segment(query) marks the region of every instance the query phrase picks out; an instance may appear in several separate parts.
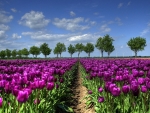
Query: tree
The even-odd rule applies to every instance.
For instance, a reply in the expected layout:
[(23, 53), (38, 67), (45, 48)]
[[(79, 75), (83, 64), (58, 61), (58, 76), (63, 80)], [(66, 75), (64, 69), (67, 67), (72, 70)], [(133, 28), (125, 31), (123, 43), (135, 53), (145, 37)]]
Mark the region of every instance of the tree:
[(63, 51), (64, 53), (66, 51), (66, 47), (65, 47), (64, 43), (62, 43), (58, 42), (55, 48), (56, 48), (55, 51), (55, 52), (60, 54), (60, 58)]
[(38, 54), (39, 56), (40, 52), (40, 48), (36, 46), (32, 46), (32, 48), (31, 46), (29, 51), (33, 56), (33, 58), (35, 54), (36, 57), (36, 59)]
[(98, 38), (95, 46), (99, 51), (100, 49), (102, 59), (103, 57), (104, 48), (103, 37), (99, 37), (101, 38)]
[(12, 52), (12, 57), (15, 58), (16, 58), (17, 52), (15, 48)]
[(94, 51), (94, 45), (91, 43), (87, 43), (85, 47), (84, 46), (84, 50), (87, 54), (88, 52), (88, 57), (90, 57), (90, 53)]
[(49, 48), (47, 43), (43, 43), (40, 47), (40, 50), (45, 57), (46, 59), (47, 55), (49, 55), (50, 54), (52, 50)]
[(29, 54), (29, 53), (28, 49), (25, 48), (21, 50), (23, 56), (24, 54), (27, 58)]
[(144, 48), (146, 45), (146, 39), (141, 37), (137, 37), (135, 38), (131, 38), (127, 43), (127, 44), (131, 50), (135, 52), (135, 58), (137, 56), (137, 52), (140, 51), (144, 50)]
[(54, 54), (57, 54), (57, 58), (58, 58), (59, 52), (57, 47), (55, 47), (53, 51)]
[(68, 52), (70, 53), (72, 59), (72, 55), (75, 53), (76, 49), (71, 43), (68, 48)]
[(6, 52), (7, 51), (4, 50), (0, 51), (0, 56), (1, 58), (5, 58), (6, 54)]
[(22, 55), (22, 50), (18, 50), (17, 54), (19, 57), (20, 58), (21, 58), (23, 54)]
[(11, 54), (11, 50), (7, 49), (6, 50), (5, 49), (7, 58), (10, 58)]
[(84, 45), (81, 43), (77, 43), (75, 46), (76, 50), (78, 53), (78, 59), (80, 54), (84, 49)]
[(104, 51), (108, 53), (108, 57), (111, 55), (109, 54), (115, 50), (115, 49), (113, 45), (113, 43), (114, 39), (107, 34), (107, 36), (106, 34), (103, 38), (104, 50)]

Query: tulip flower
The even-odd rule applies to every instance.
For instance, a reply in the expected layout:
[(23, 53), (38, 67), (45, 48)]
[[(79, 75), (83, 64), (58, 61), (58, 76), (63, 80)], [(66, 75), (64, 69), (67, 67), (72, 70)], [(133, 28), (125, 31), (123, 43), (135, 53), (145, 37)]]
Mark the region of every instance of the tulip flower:
[(0, 97), (0, 109), (2, 106), (3, 102), (3, 98)]

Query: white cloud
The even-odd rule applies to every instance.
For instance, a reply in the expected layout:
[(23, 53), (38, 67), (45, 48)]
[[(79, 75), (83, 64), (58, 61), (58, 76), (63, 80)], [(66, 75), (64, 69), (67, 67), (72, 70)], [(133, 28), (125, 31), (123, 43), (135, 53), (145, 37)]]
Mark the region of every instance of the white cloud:
[(76, 14), (72, 11), (70, 11), (70, 16), (75, 16)]
[(0, 24), (0, 30), (4, 30), (5, 31), (9, 30), (9, 26), (2, 24)]
[(128, 2), (127, 6), (129, 6), (131, 3), (132, 2)]
[(95, 21), (91, 21), (90, 23), (91, 25), (95, 25), (97, 23)]
[(0, 23), (4, 24), (10, 22), (13, 18), (13, 16), (12, 15), (8, 16), (7, 17), (6, 13), (2, 12), (0, 12)]
[(62, 18), (64, 19), (55, 18), (53, 24), (60, 28), (64, 28), (64, 29), (72, 31), (81, 30), (89, 29), (89, 26), (85, 25), (83, 25), (79, 24), (84, 22), (84, 18), (80, 17), (72, 19), (70, 19)]
[(13, 33), (12, 36), (13, 39), (19, 39), (23, 36), (20, 36), (16, 33)]
[(106, 16), (99, 16), (99, 18), (104, 18)]
[(149, 32), (150, 30), (149, 28), (144, 29), (141, 33), (141, 36), (143, 36)]
[(46, 33), (42, 31), (37, 31), (39, 32), (24, 32), (21, 34), (25, 36), (29, 36), (33, 39), (38, 40), (52, 40), (53, 41), (61, 39), (65, 39), (67, 37), (72, 36), (69, 34), (52, 34)]
[(7, 34), (6, 36), (5, 31), (1, 30), (0, 31), (0, 39), (8, 37), (7, 36)]
[(98, 37), (100, 36), (89, 34), (82, 34), (80, 35), (73, 36), (67, 39), (68, 41), (73, 42), (90, 42), (88, 41), (92, 42)]
[(20, 19), (19, 24), (26, 26), (32, 29), (40, 29), (46, 26), (47, 26), (50, 21), (49, 19), (45, 19), (45, 17), (42, 12), (38, 12), (32, 11), (28, 13), (27, 13), (21, 17), (21, 21)]
[(105, 33), (106, 32), (110, 32), (111, 31), (111, 27), (110, 29), (107, 24), (105, 24), (100, 27), (101, 32)]
[(119, 47), (121, 48), (125, 47), (123, 46), (123, 45)]
[(146, 25), (149, 27), (150, 27), (150, 22)]
[(120, 18), (118, 17), (116, 17), (115, 20), (116, 21), (118, 25), (122, 25), (124, 23), (122, 23)]
[(14, 8), (11, 8), (12, 13), (13, 12), (17, 12), (18, 11)]
[(118, 8), (121, 8), (123, 5), (123, 3), (119, 3), (118, 6)]
[(94, 15), (99, 15), (99, 13), (97, 12), (95, 12)]

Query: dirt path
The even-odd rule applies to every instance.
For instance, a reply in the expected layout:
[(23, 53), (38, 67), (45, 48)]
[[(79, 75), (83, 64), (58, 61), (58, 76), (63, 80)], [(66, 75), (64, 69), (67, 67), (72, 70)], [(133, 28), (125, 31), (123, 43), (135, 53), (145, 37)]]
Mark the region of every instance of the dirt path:
[(73, 108), (74, 112), (75, 113), (95, 113), (94, 109), (93, 108), (87, 109), (86, 110), (86, 105), (85, 102), (87, 101), (82, 99), (87, 95), (87, 91), (86, 86), (85, 88), (82, 84), (82, 80), (80, 70), (80, 68), (78, 68), (78, 72), (77, 77), (75, 81), (75, 85), (73, 87), (73, 92), (74, 96), (72, 98), (73, 100), (72, 101), (73, 105), (71, 107)]

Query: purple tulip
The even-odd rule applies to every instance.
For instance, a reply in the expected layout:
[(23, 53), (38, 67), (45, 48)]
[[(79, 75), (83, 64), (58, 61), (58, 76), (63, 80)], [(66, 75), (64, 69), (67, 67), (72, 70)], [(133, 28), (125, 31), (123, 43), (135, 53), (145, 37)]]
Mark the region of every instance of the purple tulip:
[(121, 93), (121, 91), (119, 87), (113, 87), (112, 91), (111, 89), (111, 94), (116, 97), (117, 95), (118, 97)]
[(139, 79), (138, 77), (138, 83), (141, 85), (145, 83), (145, 79), (140, 77)]
[(3, 102), (3, 98), (0, 97), (0, 109), (2, 106)]
[(40, 100), (36, 98), (34, 101), (34, 104), (39, 104), (40, 102)]
[(88, 90), (88, 94), (92, 94), (92, 91), (90, 90)]
[(142, 87), (141, 85), (141, 92), (146, 93), (148, 91), (147, 87), (143, 85)]
[(130, 86), (129, 85), (126, 85), (122, 86), (122, 91), (125, 95), (126, 94), (130, 91)]
[(103, 101), (104, 103), (104, 97), (100, 96), (102, 97), (98, 97), (98, 102), (102, 103)]
[(27, 91), (22, 91), (21, 89), (18, 93), (17, 98), (18, 102), (23, 103), (24, 103), (28, 100), (29, 96)]
[(49, 82), (46, 87), (48, 91), (49, 90), (52, 90), (54, 87), (55, 86), (53, 82)]

